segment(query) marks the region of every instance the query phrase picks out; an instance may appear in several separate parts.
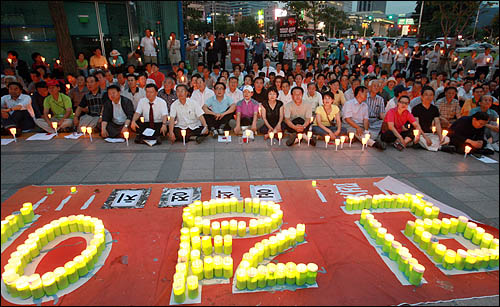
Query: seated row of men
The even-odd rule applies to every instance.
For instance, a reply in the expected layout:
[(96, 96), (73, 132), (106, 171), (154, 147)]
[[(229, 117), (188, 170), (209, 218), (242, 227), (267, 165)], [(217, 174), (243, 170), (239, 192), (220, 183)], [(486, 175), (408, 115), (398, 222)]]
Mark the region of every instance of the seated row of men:
[[(180, 83), (173, 89), (174, 84), (168, 84), (159, 94), (156, 84), (146, 84), (145, 96), (135, 101), (131, 87), (124, 94), (119, 86), (111, 84), (104, 93), (95, 86), (95, 78), (88, 76), (87, 81), (88, 93), (83, 96), (74, 114), (71, 99), (60, 92), (57, 82), (47, 83), (49, 94), (43, 101), (43, 116), (35, 119), (35, 123), (47, 132), (54, 132), (51, 122), (57, 122), (57, 128), (76, 127), (79, 131), (82, 126), (97, 128), (103, 137), (118, 137), (130, 128), (137, 133), (136, 142), (140, 143), (152, 138), (161, 144), (161, 135), (166, 136), (173, 142), (182, 139), (181, 131), (186, 130), (186, 141), (193, 137), (200, 143), (210, 131), (216, 136), (231, 128), (239, 135), (245, 126), (255, 133), (259, 132), (267, 138), (269, 133), (288, 132), (287, 146), (298, 142), (297, 134), (302, 133), (307, 140), (307, 131), (312, 130), (313, 136), (309, 141), (314, 147), (317, 137), (329, 135), (331, 140), (351, 132), (361, 141), (368, 132), (371, 136), (366, 141), (368, 145), (383, 149), (391, 142), (399, 151), (411, 143), (432, 150), (463, 151), (466, 145), (481, 151), (489, 143), (498, 142), (498, 124), (493, 123), (499, 116), (491, 109), (492, 97), (488, 95), (481, 96), (479, 106), (470, 110), (472, 117), (466, 116), (451, 124), (439, 112), (447, 109), (433, 105), (435, 95), (433, 87), (426, 86), (421, 90), (420, 103), (411, 108), (406, 88), (395, 89), (395, 98), (386, 105), (378, 94), (380, 85), (378, 80), (371, 80), (368, 85), (369, 90), (363, 86), (356, 87), (353, 92), (354, 98), (342, 104), (336, 104), (335, 86), (318, 100), (308, 101), (309, 93), (305, 93), (302, 87), (293, 87), (290, 94), (292, 101), (284, 103), (278, 98), (283, 92), (273, 87), (266, 91), (267, 95), (261, 104), (254, 99), (254, 88), (249, 85), (244, 86), (241, 99), (236, 99), (228, 95), (225, 83), (218, 82), (214, 85), (215, 95), (206, 97), (203, 77), (198, 78), (200, 93), (193, 93), (189, 99), (189, 87)], [(21, 94), (21, 86), (13, 81), (9, 86), (9, 95), (2, 97), (2, 126), (9, 127), (9, 121), (14, 122), (20, 114), (33, 113), (29, 96)], [(455, 88), (445, 88), (445, 96), (453, 98), (456, 92)], [(442, 132), (442, 123), (449, 127), (449, 138)], [(306, 89), (315, 91), (315, 84), (311, 82)], [(462, 140), (461, 136), (471, 132), (475, 134)], [(143, 135), (146, 128), (152, 129), (154, 133)], [(257, 78), (253, 81), (256, 87), (262, 81)], [(491, 142), (483, 142), (485, 135)], [(395, 107), (388, 107), (392, 101)], [(471, 129), (463, 129), (463, 124)]]

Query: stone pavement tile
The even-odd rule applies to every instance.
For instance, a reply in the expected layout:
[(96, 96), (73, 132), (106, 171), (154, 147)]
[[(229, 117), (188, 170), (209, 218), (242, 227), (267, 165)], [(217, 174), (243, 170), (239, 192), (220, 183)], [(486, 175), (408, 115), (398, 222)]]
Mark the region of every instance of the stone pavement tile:
[(291, 153), (291, 154), (295, 161), (298, 166), (302, 167), (328, 167), (327, 163), (316, 153), (312, 151), (304, 151), (302, 152), (295, 152)]
[(242, 169), (237, 169), (233, 168), (233, 169), (224, 168), (218, 169), (220, 168), (215, 168), (214, 179), (217, 180), (247, 180), (251, 179), (246, 168)]
[(135, 153), (106, 153), (104, 159), (101, 161), (106, 162), (112, 162), (125, 161), (129, 161), (134, 160), (134, 159), (136, 155)]
[(456, 176), (455, 178), (465, 183), (466, 186), (475, 187), (497, 187), (498, 189), (498, 181), (497, 181), (492, 181), (492, 177), (496, 177), (497, 179), (498, 180), (498, 176)]
[(499, 191), (498, 186), (494, 187), (476, 187), (475, 189), (480, 192), (482, 193), (489, 198), (498, 201), (499, 199)]
[(428, 163), (419, 163), (417, 164), (405, 164), (406, 167), (417, 173), (423, 173), (439, 171), (438, 169), (437, 171), (435, 166)]
[(304, 174), (306, 178), (317, 178), (324, 177), (328, 178), (335, 177), (335, 173), (330, 167), (326, 166), (314, 166), (310, 167), (301, 167), (301, 170)]
[(273, 155), (272, 152), (268, 151), (260, 150), (256, 150), (258, 151), (244, 151), (244, 153), (245, 159), (250, 160), (260, 159), (263, 160), (271, 160), (273, 159)]
[(251, 179), (279, 179), (283, 178), (283, 175), (279, 168), (249, 168), (248, 171), (249, 175)]
[(121, 182), (140, 183), (149, 182), (153, 182), (157, 176), (159, 171), (160, 171), (158, 167), (154, 170), (130, 170), (130, 169), (123, 173), (123, 174), (119, 180)]
[(457, 306), (499, 306), (499, 296), (495, 296), (497, 297), (493, 297), (477, 298), (473, 299), (457, 300), (455, 301)]
[(246, 169), (245, 157), (243, 153), (241, 152), (235, 152), (229, 151), (231, 152), (216, 152), (215, 155), (215, 163), (214, 165), (215, 169)]
[(2, 172), (2, 181), (1, 179), (2, 184), (16, 184), (21, 182), (35, 172), (35, 170), (26, 169), (24, 170), (18, 170), (15, 172), (11, 172), (8, 174), (3, 174)]
[(299, 179), (304, 178), (304, 175), (291, 155), (290, 151), (273, 151), (272, 154), (282, 174), (283, 178), (292, 179)]
[(5, 153), (2, 147), (1, 158), (2, 166), (5, 164), (10, 164), (18, 162), (27, 160), (27, 158), (31, 155), (25, 154), (19, 154)]
[(140, 171), (155, 170), (159, 170), (160, 166), (162, 165), (162, 161), (156, 160), (140, 160), (136, 159), (131, 162), (127, 168), (127, 170)]
[(248, 159), (248, 158), (245, 160), (247, 169), (262, 168), (278, 168), (278, 164), (272, 156), (271, 157), (267, 156), (259, 159), (257, 158)]
[[(47, 162), (51, 161), (60, 155), (59, 154), (59, 153), (55, 154), (31, 154), (24, 158), (24, 159), (18, 161), (26, 161), (26, 162), (30, 161), (43, 162)], [(3, 160), (3, 155), (2, 158)]]
[(125, 160), (119, 161), (121, 160), (116, 160), (112, 162), (110, 160), (109, 162), (103, 161), (98, 164), (95, 169), (100, 170), (104, 172), (104, 170), (125, 170), (131, 164), (131, 160)]
[(214, 159), (199, 159), (193, 160), (184, 160), (183, 164), (182, 165), (182, 170), (194, 170), (198, 169), (201, 170), (212, 169), (213, 171), (214, 165)]
[(390, 167), (383, 164), (377, 163), (379, 164), (372, 164), (360, 165), (361, 168), (369, 175), (377, 176), (379, 175), (390, 174), (394, 174), (399, 173)]
[(437, 176), (435, 177), (430, 177), (426, 179), (430, 181), (430, 182), (440, 187), (445, 190), (449, 188), (450, 187), (463, 187), (463, 182), (456, 177), (454, 175), (453, 177), (447, 176)]
[(159, 166), (160, 171), (157, 176), (155, 182), (173, 182), (177, 180), (181, 171), (183, 162), (184, 161), (185, 153), (179, 152), (170, 152), (168, 155), (168, 159), (164, 159), (162, 166)]
[(137, 161), (162, 161), (166, 159), (167, 155), (167, 153), (165, 152), (156, 152), (152, 153), (140, 152), (142, 153), (137, 153), (134, 160)]
[(42, 183), (44, 184), (77, 184), (81, 182), (91, 171), (92, 170), (88, 170), (84, 172), (58, 172), (47, 179)]
[(125, 169), (110, 169), (106, 171), (98, 170), (100, 169), (96, 169), (92, 171), (83, 179), (82, 178), (82, 183), (89, 183), (91, 184), (95, 182), (117, 182), (125, 171)]
[(332, 167), (332, 168), (336, 175), (344, 177), (349, 176), (355, 177), (358, 176), (365, 176), (368, 174), (359, 166), (335, 166), (337, 167)]
[(475, 188), (470, 187), (466, 187), (462, 185), (463, 186), (449, 187), (445, 191), (464, 202), (474, 201), (491, 200), (492, 200), (492, 198), (479, 191)]
[(213, 160), (215, 156), (215, 153), (213, 152), (186, 152), (185, 155), (184, 159), (185, 161), (192, 160)]
[(46, 162), (40, 162), (32, 161), (28, 162), (22, 161), (15, 164), (16, 171), (17, 170), (31, 170), (35, 171), (47, 164)]
[(356, 163), (361, 166), (366, 165), (382, 164), (383, 163), (382, 160), (379, 159), (373, 156), (368, 156), (362, 155), (357, 159), (355, 161)]
[(214, 179), (214, 171), (213, 167), (210, 169), (185, 169), (183, 168), (180, 173), (178, 179), (178, 181), (193, 181), (200, 180), (205, 181)]
[(74, 160), (79, 161), (89, 161), (102, 162), (105, 157), (105, 155), (99, 152), (94, 152), (84, 151), (79, 154), (75, 156)]

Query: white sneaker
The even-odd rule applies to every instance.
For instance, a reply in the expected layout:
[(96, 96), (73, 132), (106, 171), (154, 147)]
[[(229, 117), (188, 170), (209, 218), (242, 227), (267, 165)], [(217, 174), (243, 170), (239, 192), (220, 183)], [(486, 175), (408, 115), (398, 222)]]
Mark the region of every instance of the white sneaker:
[(491, 146), (494, 151), (499, 152), (499, 144), (497, 141), (496, 143), (492, 143)]

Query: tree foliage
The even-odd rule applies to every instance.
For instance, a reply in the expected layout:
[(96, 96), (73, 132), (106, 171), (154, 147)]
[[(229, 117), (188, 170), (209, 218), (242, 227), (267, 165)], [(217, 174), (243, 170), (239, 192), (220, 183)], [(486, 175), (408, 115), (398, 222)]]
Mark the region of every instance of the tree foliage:
[(308, 28), (307, 22), (303, 19), (305, 15), (310, 8), (309, 1), (280, 1), (286, 3), (286, 9), (291, 12), (296, 18), (297, 32), (302, 31), (303, 31)]
[(260, 34), (260, 29), (256, 20), (251, 16), (244, 16), (241, 21), (237, 22), (235, 25), (235, 31), (237, 31), (241, 33), (245, 33), (250, 36)]
[(325, 32), (334, 37), (338, 37), (336, 34), (337, 32), (348, 28), (348, 20), (347, 16), (344, 11), (339, 10), (334, 7), (327, 7), (319, 13), (319, 21), (324, 22), (326, 31)]

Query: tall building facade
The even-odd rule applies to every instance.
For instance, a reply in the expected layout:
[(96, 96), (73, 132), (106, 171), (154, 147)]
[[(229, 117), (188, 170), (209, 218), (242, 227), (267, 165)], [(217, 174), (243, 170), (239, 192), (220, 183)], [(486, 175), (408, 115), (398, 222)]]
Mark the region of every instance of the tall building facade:
[(385, 14), (386, 9), (387, 1), (358, 1), (357, 6), (357, 12), (381, 12), (381, 13)]

